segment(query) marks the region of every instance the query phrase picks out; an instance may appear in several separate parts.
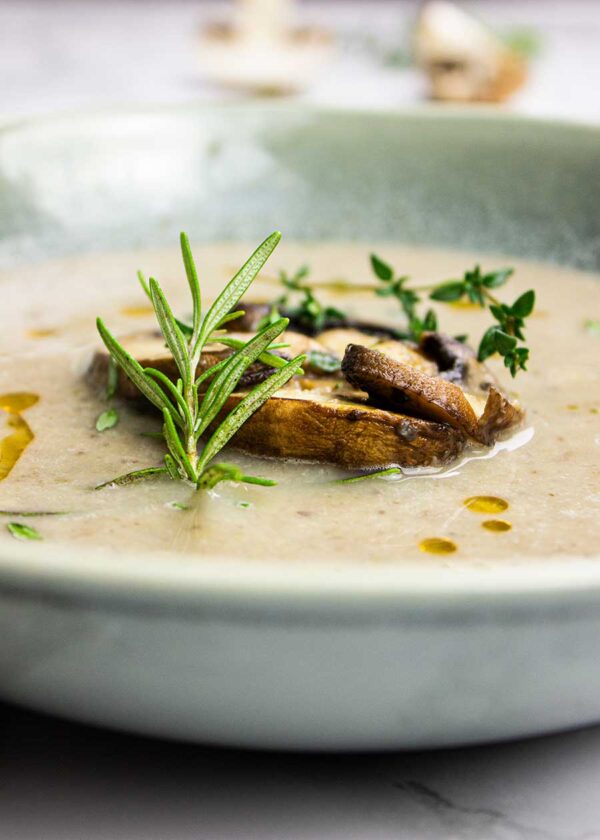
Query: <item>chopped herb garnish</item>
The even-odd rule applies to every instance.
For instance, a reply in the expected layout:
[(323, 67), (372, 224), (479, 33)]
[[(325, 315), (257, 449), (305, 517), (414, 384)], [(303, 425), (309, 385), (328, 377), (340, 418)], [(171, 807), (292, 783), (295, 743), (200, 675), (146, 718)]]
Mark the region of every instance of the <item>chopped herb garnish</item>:
[[(262, 243), (204, 314), (201, 307), (201, 293), (196, 269), (187, 236), (181, 233), (181, 250), (193, 304), (192, 323), (189, 327), (176, 319), (158, 282), (152, 277), (147, 283), (142, 274), (138, 275), (142, 287), (151, 300), (163, 336), (178, 369), (179, 377), (175, 383), (158, 370), (141, 366), (110, 333), (101, 319), (97, 320), (98, 330), (111, 356), (140, 391), (163, 415), (163, 436), (168, 450), (164, 457), (164, 467), (150, 467), (120, 476), (99, 486), (128, 484), (160, 475), (193, 483), (197, 489), (210, 489), (223, 480), (271, 486), (274, 482), (263, 478), (245, 475), (236, 467), (226, 464), (214, 464), (213, 460), (250, 416), (299, 371), (305, 358), (302, 354), (288, 363), (274, 356), (279, 367), (271, 376), (251, 390), (228, 412), (225, 406), (247, 368), (268, 351), (290, 322), (285, 317), (263, 326), (255, 336), (234, 350), (233, 354), (196, 378), (196, 371), (205, 345), (222, 339), (221, 327), (232, 319), (232, 311), (246, 292), (281, 239), (281, 233), (275, 232)], [(202, 395), (199, 387), (207, 379), (212, 380)], [(201, 438), (208, 434), (208, 440), (201, 446)]]
[(96, 430), (100, 432), (110, 429), (117, 425), (119, 418), (118, 412), (113, 407), (102, 412), (98, 417), (96, 421)]
[(341, 368), (341, 363), (338, 357), (328, 353), (313, 350), (308, 352), (306, 355), (306, 363), (312, 368), (325, 373), (331, 373), (339, 371)]
[(238, 501), (236, 504), (237, 507), (245, 509), (249, 509), (253, 506), (251, 502), (245, 501), (241, 500), (243, 501)]
[(587, 319), (584, 324), (584, 329), (589, 333), (600, 336), (600, 320), (592, 319)]
[(174, 501), (167, 503), (166, 507), (169, 507), (173, 509), (180, 510), (184, 511), (189, 509), (189, 506), (183, 503), (175, 501)]
[(42, 540), (43, 538), (37, 530), (31, 526), (15, 522), (9, 522), (6, 527), (13, 537), (20, 540)]

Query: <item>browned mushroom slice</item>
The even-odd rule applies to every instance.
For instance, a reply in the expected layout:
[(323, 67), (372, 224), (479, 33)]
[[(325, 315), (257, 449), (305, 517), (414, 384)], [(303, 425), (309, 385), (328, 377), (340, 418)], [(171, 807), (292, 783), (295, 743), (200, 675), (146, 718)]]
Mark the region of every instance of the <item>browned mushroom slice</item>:
[(511, 404), (494, 386), (490, 386), (485, 398), (464, 392), (461, 387), (438, 376), (432, 376), (409, 366), (395, 361), (375, 350), (352, 344), (347, 350), (342, 365), (342, 371), (347, 380), (355, 387), (365, 391), (378, 403), (414, 416), (449, 424), (481, 443), (490, 444), (500, 431), (522, 420), (522, 412), (518, 407)]
[[(156, 331), (131, 335), (120, 338), (121, 345), (145, 368), (155, 368), (175, 382), (180, 375), (175, 362), (165, 345), (163, 337)], [(109, 353), (102, 347), (95, 352), (87, 372), (88, 381), (95, 387), (102, 388), (106, 386), (109, 358)], [(196, 373), (197, 377), (206, 370), (233, 353), (231, 349), (215, 343), (208, 346), (201, 356)], [(241, 387), (248, 388), (264, 380), (273, 372), (273, 368), (258, 362), (250, 366), (242, 376)], [(137, 388), (119, 367), (118, 376), (117, 393), (124, 398), (135, 400), (141, 398)]]
[[(464, 447), (466, 439), (463, 430), (441, 423), (404, 415), (366, 405), (366, 395), (356, 392), (342, 380), (334, 377), (314, 377), (302, 376), (296, 378), (247, 421), (237, 434), (232, 444), (252, 454), (328, 463), (354, 469), (388, 466), (428, 466), (441, 464), (453, 460)], [(122, 339), (123, 346), (144, 366), (157, 368), (174, 380), (178, 372), (159, 334), (151, 333)], [(244, 397), (243, 389), (248, 389), (257, 381), (256, 377), (269, 375), (271, 368), (255, 364), (249, 368), (240, 384), (240, 392), (231, 396), (224, 410), (229, 411)], [(97, 387), (105, 387), (109, 356), (103, 349), (96, 353), (87, 375)], [(203, 354), (198, 373), (231, 353), (231, 349), (215, 343)], [(119, 380), (119, 394), (127, 399), (140, 400), (140, 393), (121, 372)], [(305, 336), (293, 337), (291, 343), (313, 341)]]
[[(454, 460), (464, 448), (466, 438), (461, 430), (444, 424), (399, 414), (364, 404), (360, 398), (338, 398), (329, 393), (301, 392), (285, 389), (265, 403), (237, 432), (232, 442), (234, 446), (250, 454), (333, 464), (349, 469), (368, 469), (392, 466), (407, 467), (437, 466)], [(224, 410), (229, 411), (243, 398), (243, 394), (233, 394)]]

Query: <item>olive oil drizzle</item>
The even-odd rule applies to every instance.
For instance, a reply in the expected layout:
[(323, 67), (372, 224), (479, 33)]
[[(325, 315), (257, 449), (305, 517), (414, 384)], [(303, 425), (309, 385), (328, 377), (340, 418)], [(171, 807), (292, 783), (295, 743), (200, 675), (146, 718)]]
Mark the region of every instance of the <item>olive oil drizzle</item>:
[(39, 399), (37, 394), (22, 392), (0, 395), (0, 409), (8, 414), (8, 426), (12, 431), (0, 440), (0, 481), (7, 477), (27, 447), (34, 438), (34, 434), (29, 425), (22, 417), (21, 413), (37, 403)]

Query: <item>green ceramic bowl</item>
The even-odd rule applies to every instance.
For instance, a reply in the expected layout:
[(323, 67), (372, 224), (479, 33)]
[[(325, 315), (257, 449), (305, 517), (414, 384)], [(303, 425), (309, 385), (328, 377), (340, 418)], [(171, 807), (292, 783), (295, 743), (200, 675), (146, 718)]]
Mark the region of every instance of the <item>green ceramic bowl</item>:
[[(506, 569), (330, 568), (314, 565), (189, 563), (138, 556), (63, 550), (50, 544), (9, 544), (0, 549), (0, 697), (77, 719), (148, 733), (232, 745), (331, 749), (419, 747), (472, 742), (544, 732), (600, 720), (600, 563), (596, 560)], [(471, 112), (369, 113), (235, 105), (80, 114), (18, 124), (0, 129), (0, 266), (69, 253), (172, 244), (181, 228), (195, 240), (257, 239), (280, 226), (289, 238), (383, 240), (505, 253), (600, 270), (599, 204), (600, 132), (596, 129)]]

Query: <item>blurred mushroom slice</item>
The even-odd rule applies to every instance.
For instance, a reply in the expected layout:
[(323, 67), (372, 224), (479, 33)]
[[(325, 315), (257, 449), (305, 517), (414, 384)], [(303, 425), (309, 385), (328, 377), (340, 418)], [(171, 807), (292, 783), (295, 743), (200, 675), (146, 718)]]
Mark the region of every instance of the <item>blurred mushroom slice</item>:
[(414, 37), (415, 56), (418, 64), (428, 76), (432, 97), (440, 100), (463, 101), (503, 102), (526, 81), (527, 69), (524, 60), (476, 18), (447, 0), (433, 0), (424, 4), (418, 20)]
[(294, 28), (291, 24), (294, 8), (293, 0), (235, 0), (231, 22), (214, 24), (204, 27), (200, 35), (199, 61), (206, 77), (213, 81), (226, 86), (250, 90), (260, 94), (283, 94), (302, 90), (316, 78), (333, 53), (333, 39), (327, 31), (312, 27)]
[[(327, 463), (350, 469), (368, 469), (392, 466), (407, 467), (437, 466), (454, 460), (464, 448), (467, 439), (461, 430), (441, 423), (408, 416), (364, 404), (365, 395), (351, 394), (339, 397), (335, 391), (307, 392), (286, 388), (269, 399), (238, 431), (232, 441), (233, 446), (254, 455)], [(224, 409), (228, 412), (243, 398), (244, 394), (233, 394)]]
[(459, 385), (469, 392), (485, 397), (492, 385), (497, 386), (496, 380), (491, 372), (483, 363), (479, 362), (475, 353), (469, 345), (443, 333), (426, 332), (422, 335), (419, 345), (421, 352), (435, 363), (441, 377), (446, 380)]
[(489, 445), (501, 431), (519, 422), (523, 418), (520, 408), (510, 403), (495, 386), (490, 385), (486, 397), (465, 392), (461, 387), (438, 376), (432, 376), (408, 365), (395, 361), (375, 350), (351, 344), (347, 350), (342, 363), (342, 372), (349, 383), (353, 386), (367, 392), (374, 401), (393, 410), (449, 425), (461, 431), (478, 442)]

